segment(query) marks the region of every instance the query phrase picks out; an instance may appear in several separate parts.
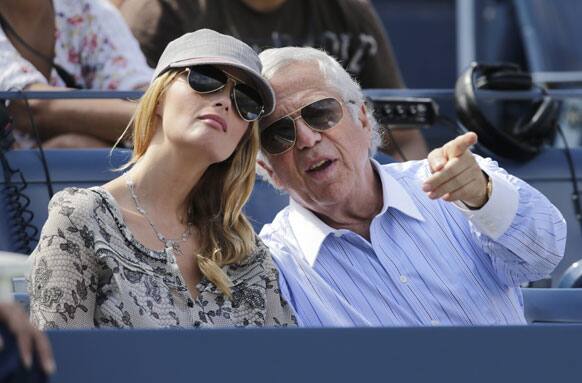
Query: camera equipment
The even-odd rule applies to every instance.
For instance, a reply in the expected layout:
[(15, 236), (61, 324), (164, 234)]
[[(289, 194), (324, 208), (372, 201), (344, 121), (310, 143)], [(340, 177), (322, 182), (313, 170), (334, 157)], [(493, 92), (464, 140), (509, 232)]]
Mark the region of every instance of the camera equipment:
[[(560, 104), (549, 97), (542, 88), (533, 83), (530, 73), (521, 71), (517, 65), (511, 64), (484, 64), (472, 63), (470, 67), (460, 76), (456, 83), (455, 90), (455, 102), (459, 119), (466, 128), (477, 133), (480, 141), (484, 146), (495, 153), (504, 157), (519, 160), (526, 160), (536, 155), (544, 143), (551, 141), (556, 136), (557, 118)], [(509, 91), (531, 91), (535, 95), (533, 99), (515, 100), (494, 99), (490, 97), (484, 97), (482, 90)]]
[(376, 118), (379, 123), (385, 125), (404, 125), (416, 128), (423, 126), (429, 126), (435, 123), (438, 113), (438, 107), (432, 99), (428, 98), (421, 98), (407, 97), (403, 98), (397, 97), (378, 98), (373, 100), (374, 109)]

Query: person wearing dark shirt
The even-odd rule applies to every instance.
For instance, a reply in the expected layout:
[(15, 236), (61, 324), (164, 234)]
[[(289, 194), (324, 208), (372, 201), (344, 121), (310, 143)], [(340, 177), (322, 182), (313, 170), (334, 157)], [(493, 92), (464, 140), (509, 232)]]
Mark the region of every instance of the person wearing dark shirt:
[[(241, 39), (258, 51), (273, 47), (294, 46), (310, 46), (324, 49), (338, 60), (350, 74), (356, 78), (363, 88), (403, 88), (404, 84), (390, 42), (376, 13), (368, 0), (330, 0), (324, 1), (306, 0), (125, 0), (120, 9), (151, 65), (156, 63), (164, 46), (173, 39), (187, 32), (203, 28), (209, 28)], [(419, 130), (396, 130), (393, 136), (408, 159), (419, 159), (426, 157), (427, 149)], [(383, 149), (392, 154), (395, 148), (385, 139)]]

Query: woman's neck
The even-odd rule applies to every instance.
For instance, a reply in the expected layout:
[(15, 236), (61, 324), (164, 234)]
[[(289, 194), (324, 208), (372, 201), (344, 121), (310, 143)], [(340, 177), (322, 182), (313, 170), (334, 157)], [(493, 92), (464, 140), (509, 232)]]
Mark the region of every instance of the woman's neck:
[(189, 203), (189, 197), (192, 190), (199, 181), (210, 164), (198, 159), (185, 159), (179, 155), (177, 150), (170, 153), (158, 151), (155, 147), (150, 147), (144, 155), (133, 167), (128, 173), (134, 184), (141, 203), (151, 216), (165, 216), (173, 211), (183, 224), (187, 219), (186, 215)]

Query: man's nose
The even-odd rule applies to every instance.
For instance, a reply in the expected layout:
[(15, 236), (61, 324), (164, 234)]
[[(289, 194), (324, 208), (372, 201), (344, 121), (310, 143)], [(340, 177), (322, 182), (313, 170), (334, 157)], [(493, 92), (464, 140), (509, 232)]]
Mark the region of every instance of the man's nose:
[(295, 120), (296, 130), (296, 143), (297, 149), (301, 150), (313, 147), (315, 145), (321, 140), (321, 133), (312, 129), (306, 124), (302, 118), (298, 118), (300, 119)]

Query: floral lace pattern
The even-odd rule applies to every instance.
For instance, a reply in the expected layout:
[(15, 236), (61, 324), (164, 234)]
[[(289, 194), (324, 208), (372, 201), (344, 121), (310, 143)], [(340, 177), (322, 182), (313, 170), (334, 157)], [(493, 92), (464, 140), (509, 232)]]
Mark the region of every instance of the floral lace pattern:
[(70, 188), (56, 194), (49, 204), (49, 217), (43, 229), (39, 243), (32, 255), (33, 268), (29, 281), (31, 304), (31, 320), (40, 328), (76, 328), (99, 327), (128, 328), (237, 326), (281, 326), (296, 325), (296, 320), (289, 306), (281, 296), (278, 283), (278, 273), (267, 249), (258, 238), (256, 251), (241, 264), (224, 266), (225, 270), (232, 282), (232, 299), (228, 299), (205, 277), (198, 285), (199, 296), (193, 300), (175, 263), (174, 254), (149, 250), (135, 240), (125, 224), (114, 198), (102, 188), (97, 187), (89, 189)]

